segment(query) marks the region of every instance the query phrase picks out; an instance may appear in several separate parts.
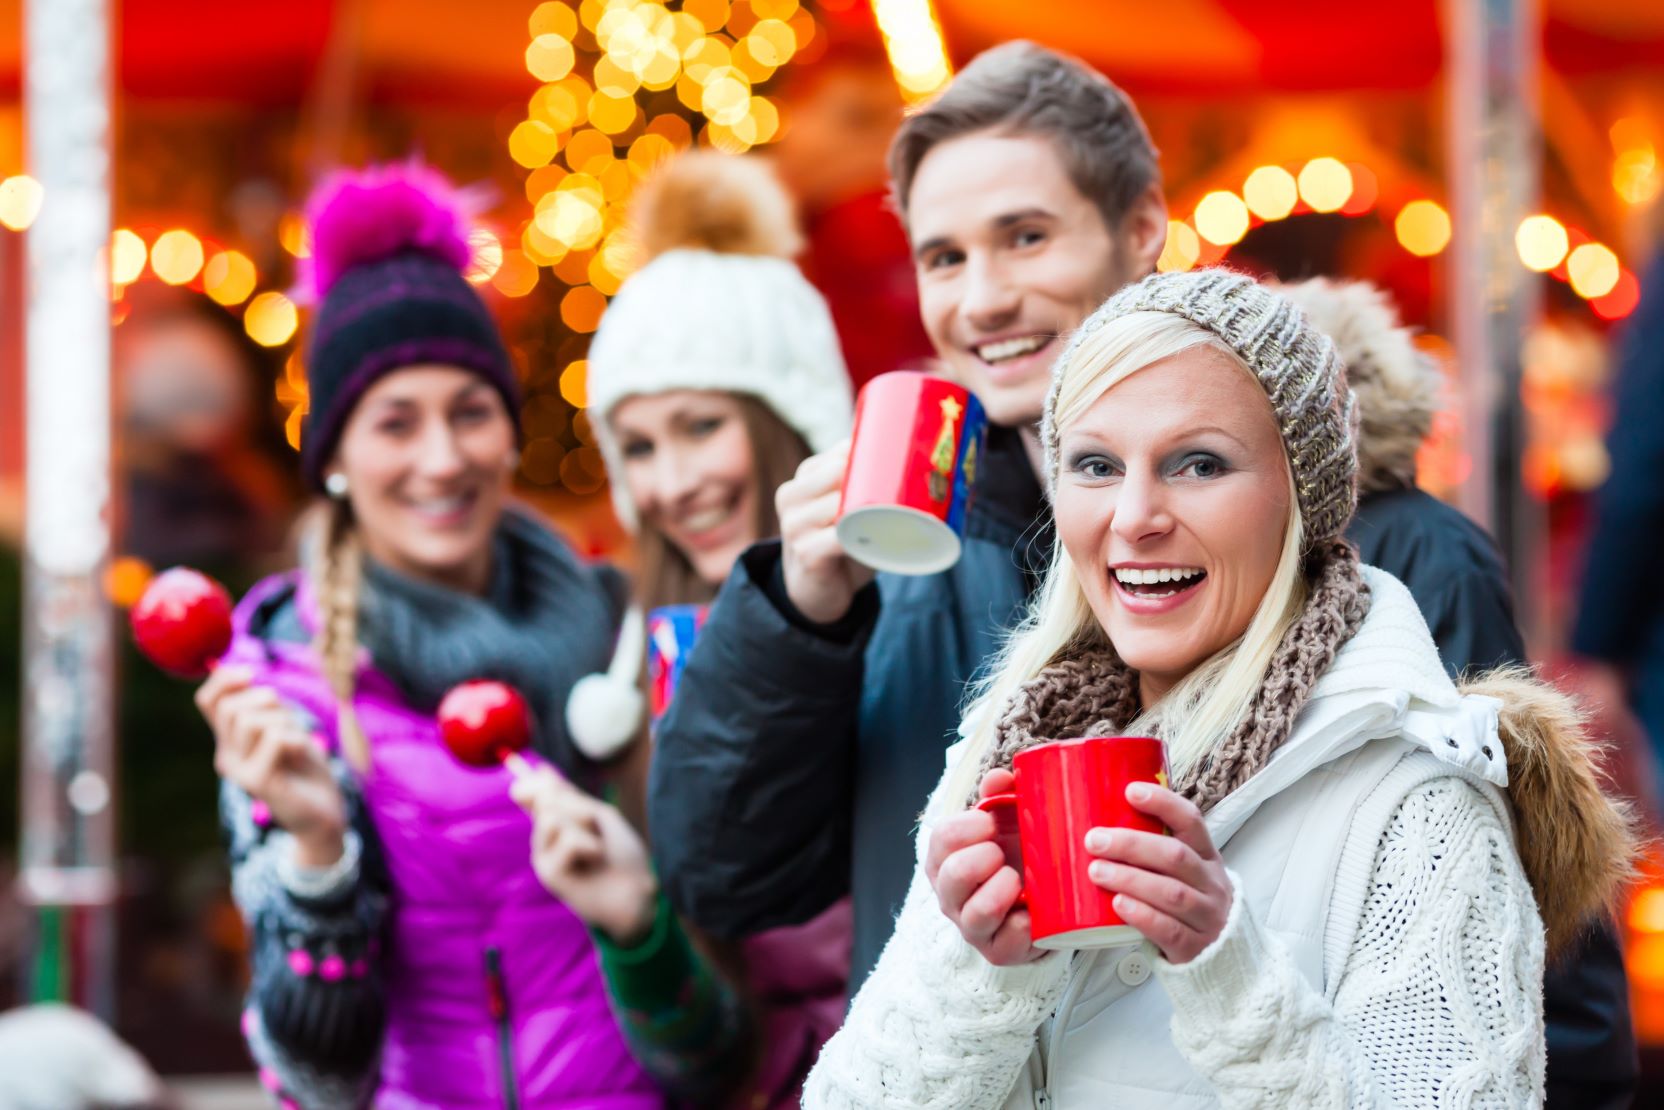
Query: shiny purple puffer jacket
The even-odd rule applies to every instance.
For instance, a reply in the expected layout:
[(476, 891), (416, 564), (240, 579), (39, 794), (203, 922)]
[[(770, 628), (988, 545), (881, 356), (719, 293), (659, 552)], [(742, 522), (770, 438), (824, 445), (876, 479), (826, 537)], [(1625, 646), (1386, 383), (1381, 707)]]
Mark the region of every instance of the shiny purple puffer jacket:
[[(540, 886), (529, 863), (530, 819), (510, 800), (508, 771), (473, 772), (458, 765), (442, 745), (433, 716), (409, 708), (390, 679), (365, 664), (358, 674), (355, 709), (369, 744), (372, 768), (358, 783), (389, 882), (387, 923), (379, 946), (380, 980), (386, 983), (387, 1020), (375, 1106), (398, 1110), (421, 1107), (589, 1110), (660, 1110), (665, 1100), (630, 1054), (612, 1016), (591, 938), (581, 921)], [(235, 639), (225, 661), (253, 668), (256, 681), (312, 715), (333, 747), (336, 705), (308, 645), (256, 638), (249, 630), (250, 617), (268, 597), (295, 584), (293, 576), (281, 576), (258, 585), (238, 607)], [(304, 583), (298, 600), (303, 624), (309, 616)]]

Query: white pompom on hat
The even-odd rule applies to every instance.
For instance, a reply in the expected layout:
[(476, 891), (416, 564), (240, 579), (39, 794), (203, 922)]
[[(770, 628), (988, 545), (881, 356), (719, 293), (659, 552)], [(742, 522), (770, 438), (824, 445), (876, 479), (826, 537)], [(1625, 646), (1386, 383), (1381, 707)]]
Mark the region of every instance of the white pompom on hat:
[[(622, 456), (609, 422), (615, 407), (627, 398), (683, 390), (723, 391), (756, 398), (803, 438), (812, 453), (827, 450), (848, 434), (852, 419), (851, 384), (826, 302), (789, 259), (802, 247), (789, 197), (761, 160), (705, 150), (682, 153), (662, 166), (643, 187), (632, 212), (634, 236), (649, 261), (626, 281), (604, 314), (589, 351), (587, 389), (590, 423), (607, 464), (618, 519), (634, 531), (640, 523), (622, 478)], [(600, 762), (615, 757), (638, 735), (645, 706), (636, 682), (645, 648), (642, 614), (633, 610), (626, 617), (609, 670), (582, 678), (567, 701), (567, 727), (579, 751)]]
[(621, 479), (621, 458), (608, 418), (626, 398), (686, 389), (740, 393), (760, 400), (817, 453), (847, 436), (853, 414), (849, 378), (831, 315), (823, 298), (789, 259), (801, 248), (789, 198), (766, 165), (756, 158), (703, 150), (684, 153), (664, 164), (644, 186), (633, 210), (635, 237), (650, 260), (624, 283), (604, 314), (589, 351), (587, 390), (592, 426), (611, 473), (614, 503), (621, 520), (633, 530), (639, 522)]

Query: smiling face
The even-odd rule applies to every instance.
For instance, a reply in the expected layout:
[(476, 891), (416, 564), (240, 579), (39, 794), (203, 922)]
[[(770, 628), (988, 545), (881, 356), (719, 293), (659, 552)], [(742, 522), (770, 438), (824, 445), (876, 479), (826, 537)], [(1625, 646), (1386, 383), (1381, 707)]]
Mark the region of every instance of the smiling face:
[(1011, 427), (1039, 420), (1053, 362), (1066, 336), (1117, 288), (1151, 270), (1165, 238), (1165, 211), (1157, 189), (1144, 196), (1112, 231), (1098, 207), (1077, 189), (1050, 139), (985, 131), (938, 143), (921, 161), (908, 193), (908, 230), (914, 249), (924, 326), (948, 373), (981, 398), (993, 422)]
[(1139, 673), (1146, 706), (1245, 631), (1271, 585), (1282, 552), (1292, 506), (1289, 465), (1268, 398), (1240, 365), (1214, 346), (1198, 346), (1149, 365), (1112, 386), (1060, 432), (1055, 510), (1059, 536), (1090, 607), (1123, 661)]
[(499, 392), (476, 373), (451, 366), (416, 366), (386, 374), (368, 388), (349, 416), (327, 473), (344, 473), (354, 518), (367, 553), (383, 565), (410, 576), (475, 593), (483, 592), (489, 580), (492, 538), (516, 464), (514, 423)]
[(631, 397), (618, 404), (608, 418), (623, 457), (623, 480), (644, 526), (655, 529), (684, 556), (699, 577), (711, 586), (723, 582), (739, 555), (758, 538), (760, 484), (753, 446), (739, 398), (717, 391), (676, 390), (660, 394)]

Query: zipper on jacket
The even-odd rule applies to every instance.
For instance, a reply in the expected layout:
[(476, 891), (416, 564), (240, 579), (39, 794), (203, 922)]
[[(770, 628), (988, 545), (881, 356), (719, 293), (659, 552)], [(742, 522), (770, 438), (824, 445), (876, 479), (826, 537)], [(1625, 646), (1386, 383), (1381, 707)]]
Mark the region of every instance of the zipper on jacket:
[(500, 1064), (505, 1110), (519, 1110), (520, 1103), (517, 1088), (517, 1080), (513, 1054), (512, 1030), (504, 979), (502, 975), (500, 949), (495, 946), (485, 948), (484, 958), (489, 1010), (491, 1017), (497, 1026)]
[(1049, 1092), (1050, 1079), (1061, 1033), (1082, 990), (1103, 949), (1095, 949), (1084, 952), (1077, 958), (1064, 993), (1053, 1015), (1041, 1068), (1041, 1081), (1035, 1092), (1036, 1110), (1049, 1110), (1051, 1099)]

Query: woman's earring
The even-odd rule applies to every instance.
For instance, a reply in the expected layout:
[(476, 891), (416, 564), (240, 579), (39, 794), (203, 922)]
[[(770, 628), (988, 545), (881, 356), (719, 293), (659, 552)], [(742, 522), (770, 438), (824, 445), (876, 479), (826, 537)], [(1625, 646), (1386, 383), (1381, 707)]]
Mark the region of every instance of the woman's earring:
[(327, 475), (324, 482), (325, 490), (329, 497), (336, 500), (344, 500), (348, 493), (348, 480), (344, 472), (336, 471)]

